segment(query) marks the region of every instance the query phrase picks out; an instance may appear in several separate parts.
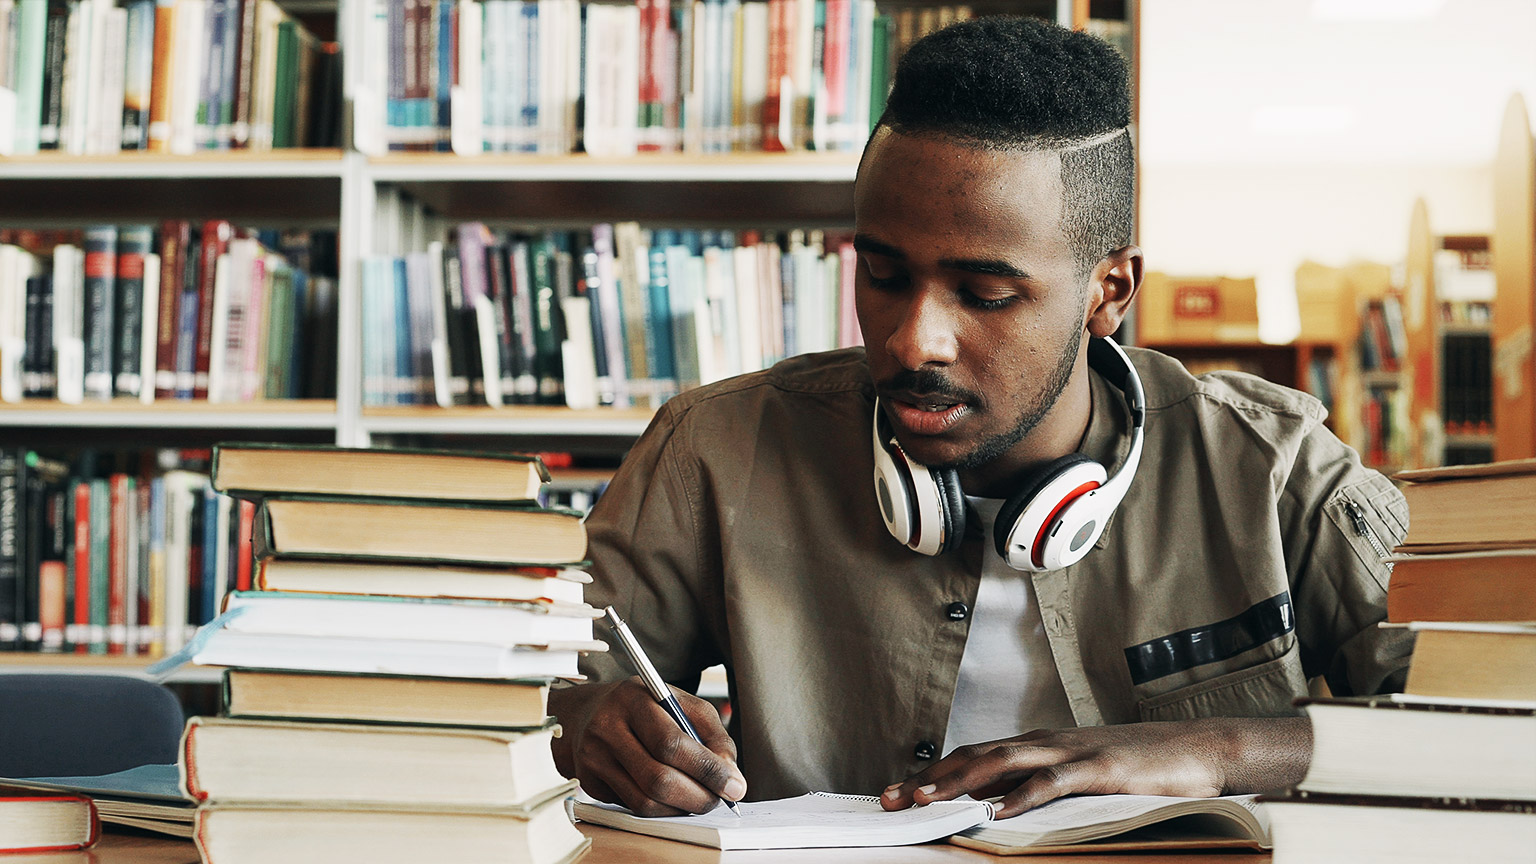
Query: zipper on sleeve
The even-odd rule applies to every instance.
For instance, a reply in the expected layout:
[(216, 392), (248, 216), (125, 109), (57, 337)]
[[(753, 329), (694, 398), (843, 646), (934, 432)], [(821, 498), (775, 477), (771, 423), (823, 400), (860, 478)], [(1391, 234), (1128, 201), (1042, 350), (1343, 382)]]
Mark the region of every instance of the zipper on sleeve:
[(1393, 568), (1393, 562), (1388, 560), (1389, 552), (1370, 526), (1361, 507), (1355, 501), (1346, 499), (1346, 506), (1357, 534), (1368, 542), (1390, 572)]

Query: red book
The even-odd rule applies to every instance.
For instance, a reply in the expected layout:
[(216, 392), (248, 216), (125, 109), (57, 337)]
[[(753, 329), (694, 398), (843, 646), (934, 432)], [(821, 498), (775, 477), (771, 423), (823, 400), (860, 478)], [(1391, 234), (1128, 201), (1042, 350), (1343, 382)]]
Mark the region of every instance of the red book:
[(235, 590), (242, 591), (252, 590), (254, 553), (253, 546), (253, 530), (256, 505), (253, 501), (241, 499), (237, 501), (239, 517), (238, 540), (235, 551), (236, 557), (236, 567)]
[(126, 654), (127, 630), (129, 527), (128, 509), (132, 493), (132, 480), (127, 474), (117, 473), (109, 477), (110, 491), (110, 516), (108, 616), (108, 653), (114, 655)]
[[(0, 824), (6, 829), (0, 832), (0, 853), (37, 853), (86, 848), (95, 843), (100, 833), (99, 819), (93, 800), (81, 795), (4, 785), (0, 785)], [(76, 860), (76, 856), (65, 856), (65, 860)]]
[(89, 653), (91, 579), (90, 553), (91, 549), (90, 518), (90, 483), (82, 480), (76, 482), (74, 489), (73, 532), (74, 549), (73, 566), (74, 599), (73, 603), (74, 647), (75, 653)]
[(794, 0), (769, 0), (770, 9), (767, 92), (763, 110), (763, 136), (762, 147), (764, 151), (783, 152), (787, 149), (785, 140), (780, 137), (781, 103), (786, 98), (792, 102), (793, 94), (781, 93), (781, 83), (790, 75), (795, 13)]
[(39, 620), (42, 628), (41, 649), (45, 652), (59, 652), (65, 643), (66, 613), (65, 605), (67, 572), (65, 562), (55, 560), (39, 562)]
[(229, 242), (233, 235), (233, 226), (226, 220), (211, 220), (204, 223), (202, 228), (198, 278), (198, 322), (193, 387), (195, 399), (207, 399), (210, 368), (214, 311), (213, 306), (213, 295), (217, 259), (228, 251)]
[(161, 237), (161, 273), (156, 338), (156, 362), (154, 372), (155, 399), (175, 399), (176, 389), (176, 347), (179, 318), (179, 302), (183, 285), (186, 249), (190, 244), (190, 223), (185, 220), (170, 220), (163, 223)]
[(826, 113), (829, 125), (844, 121), (848, 112), (849, 92), (848, 68), (852, 25), (852, 9), (851, 0), (826, 0), (823, 60), (823, 80), (828, 102)]

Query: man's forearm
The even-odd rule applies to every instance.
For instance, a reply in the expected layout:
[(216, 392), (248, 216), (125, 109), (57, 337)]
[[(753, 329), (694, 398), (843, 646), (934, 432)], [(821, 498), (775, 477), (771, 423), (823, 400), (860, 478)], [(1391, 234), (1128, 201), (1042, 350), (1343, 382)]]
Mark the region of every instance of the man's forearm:
[(1298, 784), (1307, 772), (1312, 752), (1312, 735), (1310, 721), (1305, 717), (1281, 718), (1211, 718), (1189, 722), (1209, 724), (1226, 767), (1223, 794), (1242, 794), (1277, 790)]

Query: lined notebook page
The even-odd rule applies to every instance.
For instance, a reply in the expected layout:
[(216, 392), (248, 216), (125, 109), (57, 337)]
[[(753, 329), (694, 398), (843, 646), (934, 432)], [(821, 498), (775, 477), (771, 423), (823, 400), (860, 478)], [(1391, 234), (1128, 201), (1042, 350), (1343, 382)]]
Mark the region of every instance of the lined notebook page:
[(576, 800), (575, 815), (585, 822), (722, 849), (777, 849), (906, 845), (940, 839), (990, 819), (991, 805), (973, 800), (945, 802), (894, 812), (883, 811), (876, 797), (814, 792), (794, 798), (740, 804), (740, 819), (722, 806), (707, 814), (649, 819), (635, 816), (625, 808), (597, 802), (583, 795)]

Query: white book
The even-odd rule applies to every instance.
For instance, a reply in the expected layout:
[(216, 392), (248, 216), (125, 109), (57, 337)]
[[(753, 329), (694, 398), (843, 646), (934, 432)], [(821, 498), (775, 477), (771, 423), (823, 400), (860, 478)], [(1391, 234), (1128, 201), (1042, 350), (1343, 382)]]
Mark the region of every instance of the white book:
[(580, 0), (561, 0), (564, 5), (566, 50), (561, 53), (565, 90), (562, 98), (561, 119), (561, 153), (568, 153), (574, 150), (577, 142), (578, 112), (583, 92), (582, 73), (582, 16)]
[(504, 46), (503, 86), (501, 90), (503, 131), (503, 149), (512, 152), (522, 151), (532, 142), (530, 130), (525, 126), (524, 109), (528, 104), (528, 81), (532, 64), (537, 62), (537, 53), (529, 51), (529, 23), (524, 10), (530, 2), (536, 4), (537, 0), (506, 0), (505, 16), (502, 22)]
[(537, 0), (538, 39), (536, 56), (530, 59), (530, 64), (536, 71), (537, 86), (535, 95), (537, 100), (537, 123), (534, 149), (541, 154), (560, 154), (561, 125), (564, 115), (563, 99), (565, 92), (563, 54), (571, 48), (565, 41), (564, 3), (559, 0)]
[(20, 402), (23, 394), (22, 367), (26, 346), (25, 322), (26, 316), (26, 280), (37, 269), (35, 258), (19, 247), (0, 244), (0, 401)]
[(105, 10), (100, 20), (102, 24), (101, 38), (96, 49), (101, 55), (102, 65), (99, 83), (100, 90), (92, 107), (90, 152), (101, 154), (117, 153), (121, 150), (123, 110), (125, 93), (127, 53), (127, 9), (113, 7)]
[(53, 319), (57, 388), (57, 399), (66, 404), (80, 404), (83, 400), (84, 389), (83, 292), (83, 253), (78, 246), (64, 244), (55, 248), (53, 265), (54, 293)]
[(566, 336), (561, 345), (562, 366), (566, 406), (573, 409), (595, 409), (599, 403), (599, 387), (596, 373), (590, 302), (588, 297), (567, 297), (560, 301), (566, 327)]
[(153, 404), (156, 387), (153, 382), (156, 357), (161, 269), (161, 260), (158, 254), (150, 253), (145, 255), (143, 306), (141, 318), (140, 365), (142, 377), (139, 397), (141, 404)]
[(89, 110), (91, 38), (94, 4), (87, 0), (81, 0), (70, 5), (66, 27), (66, 41), (61, 100), (60, 150), (70, 155), (85, 155), (86, 149)]
[(458, 7), (458, 57), (459, 83), (451, 89), (451, 147), (457, 155), (478, 155), (485, 151), (485, 139), (483, 126), (484, 64), (483, 48), (484, 4), (478, 0), (460, 0)]
[[(351, 102), (353, 109), (353, 147), (365, 155), (382, 155), (387, 149), (385, 130), (387, 114), (385, 107), (385, 84), (387, 80), (389, 64), (388, 0), (374, 0), (365, 5), (361, 27), (360, 64), (363, 68), (363, 74), (352, 77)], [(459, 107), (455, 104), (453, 110), (456, 122)]]
[(769, 5), (765, 2), (746, 2), (741, 5), (741, 66), (739, 100), (742, 124), (737, 132), (737, 139), (743, 149), (757, 150), (762, 139), (761, 126), (768, 89), (769, 67)]
[(204, 36), (207, 0), (177, 0), (175, 11), (174, 50), (174, 67), (179, 71), (172, 84), (170, 119), (171, 126), (170, 151), (177, 154), (192, 154), (196, 148), (197, 111), (200, 94), (205, 47)]
[(493, 301), (487, 296), (482, 294), (475, 297), (473, 301), (477, 328), (484, 393), (488, 405), (492, 407), (502, 407), (504, 403), (501, 381), (499, 346)]
[(229, 351), (231, 255), (227, 252), (218, 257), (215, 264), (215, 273), (212, 298), (212, 322), (207, 400), (211, 403), (219, 403), (229, 401), (226, 397), (228, 382), (227, 368)]
[(191, 527), (193, 508), (201, 505), (201, 490), (207, 481), (204, 475), (182, 470), (171, 470), (164, 474), (166, 507), (165, 576), (164, 606), (166, 623), (164, 637), (165, 653), (177, 652), (186, 642), (190, 584), (189, 554), (192, 540)]
[(736, 300), (737, 325), (736, 329), (740, 371), (744, 373), (762, 370), (763, 349), (759, 319), (761, 305), (758, 282), (758, 252), (754, 246), (737, 246), (732, 251)]
[(594, 641), (592, 620), (600, 613), (588, 605), (562, 607), (559, 611), (537, 604), (461, 599), (373, 597), (263, 591), (242, 591), (229, 595), (225, 612), (244, 610), (225, 621), (224, 628), (239, 633), (388, 640), (481, 643), (486, 645), (547, 647), (562, 650), (603, 650), (602, 643)]
[(813, 792), (795, 798), (740, 803), (739, 816), (722, 807), (697, 816), (642, 818), (617, 805), (601, 803), (579, 794), (573, 814), (583, 822), (724, 850), (899, 846), (936, 841), (992, 819), (993, 805), (975, 800), (945, 801), (898, 811), (884, 811), (877, 797)]
[(427, 246), (427, 277), (431, 308), (430, 356), (432, 387), (435, 403), (440, 407), (447, 408), (452, 406), (453, 402), (449, 363), (449, 338), (447, 291), (444, 281), (444, 250), (442, 241), (432, 241)]
[(578, 652), (467, 642), (260, 634), (221, 629), (213, 632), (191, 658), (193, 664), (283, 670), (345, 672), (454, 678), (519, 679), (538, 677), (578, 677)]

